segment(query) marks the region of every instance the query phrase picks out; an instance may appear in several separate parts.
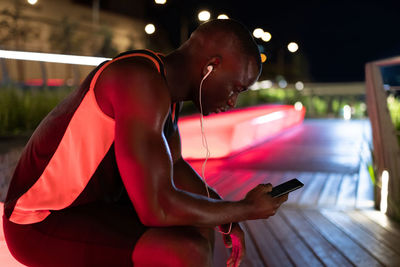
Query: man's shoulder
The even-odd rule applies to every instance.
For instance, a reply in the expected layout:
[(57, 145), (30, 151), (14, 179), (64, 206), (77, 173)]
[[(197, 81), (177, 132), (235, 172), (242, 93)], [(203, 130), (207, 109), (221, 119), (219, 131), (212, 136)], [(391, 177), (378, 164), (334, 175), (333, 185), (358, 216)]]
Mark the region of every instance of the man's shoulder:
[(132, 56), (119, 59), (112, 62), (104, 69), (99, 78), (95, 88), (96, 95), (101, 99), (109, 99), (104, 101), (110, 103), (115, 111), (123, 103), (135, 103), (135, 106), (142, 106), (148, 108), (159, 109), (164, 113), (170, 102), (170, 94), (165, 79), (155, 63), (149, 58), (137, 56)]
[(135, 56), (130, 57), (126, 57), (114, 59), (104, 71), (106, 72), (110, 72), (114, 75), (118, 77), (124, 77), (124, 76), (133, 78), (137, 76), (146, 75), (153, 75), (162, 77), (162, 73), (160, 71), (160, 64), (147, 57)]

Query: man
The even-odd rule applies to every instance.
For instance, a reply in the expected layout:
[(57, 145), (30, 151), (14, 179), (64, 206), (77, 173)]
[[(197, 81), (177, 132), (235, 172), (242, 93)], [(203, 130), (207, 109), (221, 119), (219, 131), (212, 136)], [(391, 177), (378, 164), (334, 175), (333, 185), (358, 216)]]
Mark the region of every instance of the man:
[(11, 182), (5, 205), (4, 226), (7, 243), (15, 258), (26, 265), (35, 266), (143, 266), (211, 266), (215, 227), (220, 225), (227, 245), (233, 248), (227, 266), (238, 266), (244, 254), (244, 235), (237, 222), (270, 217), (288, 197), (273, 198), (267, 194), (272, 188), (270, 184), (257, 186), (240, 201), (224, 201), (210, 188), (210, 199), (201, 177), (182, 159), (177, 121), (180, 101), (192, 100), (205, 115), (214, 112), (219, 112), (235, 106), (237, 96), (257, 80), (262, 68), (258, 49), (249, 32), (239, 23), (232, 20), (214, 20), (201, 25), (181, 47), (165, 57), (146, 51), (127, 52), (101, 65), (92, 72), (79, 89), (56, 107), (41, 123), (26, 146)]

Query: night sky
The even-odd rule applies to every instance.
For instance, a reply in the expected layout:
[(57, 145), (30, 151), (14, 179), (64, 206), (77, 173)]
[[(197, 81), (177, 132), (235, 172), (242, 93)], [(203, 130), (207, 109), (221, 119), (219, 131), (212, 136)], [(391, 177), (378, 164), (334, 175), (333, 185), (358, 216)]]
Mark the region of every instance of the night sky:
[[(146, 0), (144, 4), (144, 11), (143, 18), (148, 19), (162, 27), (168, 33), (169, 39), (174, 47), (179, 46), (180, 17), (187, 16), (189, 24), (189, 32), (198, 25), (197, 12), (203, 8), (208, 9), (214, 18), (221, 13), (225, 13), (232, 18), (238, 20), (247, 26), (250, 31), (259, 26), (273, 35), (269, 43), (258, 42), (263, 44), (272, 61), (276, 60), (276, 52), (279, 47), (285, 47), (289, 41), (296, 41), (299, 45), (299, 51), (307, 60), (312, 81), (321, 82), (364, 81), (364, 64), (369, 61), (400, 55), (400, 1), (370, 0), (344, 0), (330, 1), (325, 0), (303, 1), (284, 0), (266, 1), (245, 0), (241, 1), (217, 0), (212, 1), (184, 0), (167, 0), (167, 4), (163, 6), (157, 5), (151, 0)], [(134, 10), (134, 1), (128, 1), (130, 9), (126, 6), (120, 10), (114, 4), (113, 11), (118, 11), (127, 15)], [(103, 0), (103, 8), (106, 4), (107, 0)]]

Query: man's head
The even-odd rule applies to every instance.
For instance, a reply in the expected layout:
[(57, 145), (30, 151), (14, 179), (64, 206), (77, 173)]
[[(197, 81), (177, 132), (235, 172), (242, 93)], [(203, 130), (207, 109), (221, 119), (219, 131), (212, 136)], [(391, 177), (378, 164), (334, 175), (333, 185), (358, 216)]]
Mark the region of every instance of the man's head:
[(213, 20), (199, 26), (192, 34), (190, 38), (181, 48), (189, 51), (194, 67), (194, 80), (192, 86), (192, 99), (199, 108), (199, 86), (200, 82), (209, 71), (212, 65), (212, 71), (203, 83), (202, 94), (203, 113), (206, 114), (223, 111), (234, 106), (239, 93), (245, 90), (258, 79), (262, 68), (260, 54), (257, 46), (249, 31), (243, 25), (236, 21), (232, 20)]

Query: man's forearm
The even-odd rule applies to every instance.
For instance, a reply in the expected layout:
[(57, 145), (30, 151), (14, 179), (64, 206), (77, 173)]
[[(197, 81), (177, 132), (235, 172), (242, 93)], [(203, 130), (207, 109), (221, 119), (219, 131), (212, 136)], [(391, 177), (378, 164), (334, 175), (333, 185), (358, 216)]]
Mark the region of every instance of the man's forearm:
[[(202, 195), (207, 196), (207, 192), (205, 186), (206, 186), (203, 180), (197, 173), (186, 161), (181, 158), (181, 159), (177, 161), (174, 165), (174, 182), (176, 187), (182, 190)], [(217, 199), (223, 199), (214, 189), (207, 185), (208, 190), (210, 198)], [(223, 228), (228, 228), (224, 230), (229, 232), (229, 223)]]
[[(186, 161), (181, 158), (181, 159), (177, 161), (174, 165), (174, 182), (176, 187), (182, 190), (197, 194), (204, 195), (202, 196), (207, 196), (207, 191), (203, 180), (197, 173)], [(208, 186), (209, 193), (211, 198), (216, 199), (222, 199), (218, 193), (212, 188)]]

